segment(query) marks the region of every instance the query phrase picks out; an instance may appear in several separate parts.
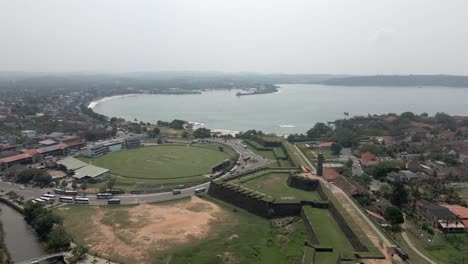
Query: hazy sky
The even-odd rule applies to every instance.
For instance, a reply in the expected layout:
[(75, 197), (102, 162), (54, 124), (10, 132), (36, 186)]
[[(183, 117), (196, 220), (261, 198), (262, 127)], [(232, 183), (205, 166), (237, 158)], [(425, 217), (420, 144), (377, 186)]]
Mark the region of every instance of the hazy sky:
[(390, 74), (468, 74), (468, 0), (307, 0), (303, 1), (245, 0), (142, 1), (94, 0), (58, 1), (44, 0), (0, 0), (0, 71), (163, 71), (167, 70), (232, 71), (303, 73)]

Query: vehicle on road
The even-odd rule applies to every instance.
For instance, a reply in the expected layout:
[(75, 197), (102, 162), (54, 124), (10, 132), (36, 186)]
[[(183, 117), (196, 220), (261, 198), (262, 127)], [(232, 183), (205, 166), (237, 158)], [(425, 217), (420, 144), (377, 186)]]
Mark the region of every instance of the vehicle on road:
[(89, 198), (79, 197), (77, 198), (75, 198), (75, 203), (80, 204), (89, 204)]
[(41, 195), (44, 197), (45, 197), (53, 199), (55, 199), (55, 195), (46, 193), (46, 194)]
[(78, 192), (73, 190), (65, 190), (64, 193), (65, 195), (69, 195), (74, 196), (78, 195)]
[(113, 193), (98, 193), (96, 196), (97, 199), (111, 199), (113, 195), (111, 194)]
[(174, 189), (172, 192), (173, 195), (181, 194), (181, 190), (179, 189)]
[(109, 199), (108, 202), (108, 204), (120, 204), (120, 199), (118, 199), (112, 198), (114, 199)]
[(66, 203), (72, 203), (74, 202), (74, 198), (69, 196), (62, 196), (59, 198), (59, 202)]
[(206, 191), (206, 187), (200, 187), (202, 188), (198, 188), (194, 190), (194, 193), (197, 194), (204, 193)]
[(65, 190), (61, 189), (54, 189), (54, 193), (59, 194), (64, 194)]
[(44, 201), (45, 203), (49, 204), (53, 204), (55, 200), (55, 199), (47, 197), (41, 196), (43, 197), (38, 198)]

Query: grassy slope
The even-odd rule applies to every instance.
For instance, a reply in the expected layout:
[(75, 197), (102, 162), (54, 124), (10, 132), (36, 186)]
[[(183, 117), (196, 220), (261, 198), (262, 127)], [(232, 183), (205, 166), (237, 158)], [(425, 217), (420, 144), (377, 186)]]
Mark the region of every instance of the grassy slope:
[(372, 256), (382, 255), (382, 254), (378, 248), (371, 242), (365, 233), (361, 229), (359, 226), (347, 212), (341, 205), (340, 203), (328, 189), (329, 188), (323, 187), (324, 192), (325, 192), (329, 199), (335, 206), (338, 211), (347, 222), (350, 227), (358, 237), (363, 244), (369, 249), (369, 252), (361, 254), (364, 255), (374, 255)]
[[(289, 187), (287, 184), (288, 173), (271, 173), (247, 181), (241, 184), (245, 186), (273, 196), (277, 198), (277, 201), (283, 201), (306, 200), (314, 200), (319, 201), (320, 199), (316, 192), (311, 192), (302, 190), (295, 188)], [(283, 197), (283, 199), (280, 198)]]
[[(222, 207), (229, 215), (229, 221), (213, 223), (213, 235), (203, 240), (195, 239), (187, 244), (178, 246), (163, 252), (147, 252), (152, 255), (153, 263), (169, 263), (173, 264), (184, 263), (199, 264), (220, 263), (263, 263), (267, 264), (282, 263), (299, 263), (303, 253), (303, 242), (307, 236), (303, 224), (300, 220), (284, 229), (269, 224), (268, 220), (259, 217), (213, 199), (206, 198)], [(75, 241), (81, 244), (86, 244), (86, 240), (94, 230), (89, 224), (92, 215), (96, 213), (97, 207), (81, 206), (66, 206), (67, 210), (57, 210), (64, 218), (64, 225), (68, 232), (74, 237)], [(128, 215), (125, 211), (125, 207), (105, 207), (106, 215), (102, 222), (110, 226), (117, 224), (134, 227), (137, 223), (128, 221)], [(235, 234), (239, 238), (228, 239)]]
[[(424, 231), (411, 225), (410, 223), (406, 223), (411, 226), (410, 228), (411, 232), (407, 232), (409, 238), (412, 242), (421, 252), (437, 262), (442, 263), (462, 263), (463, 257), (464, 252), (468, 252), (468, 235), (464, 234), (438, 234), (435, 239)], [(468, 258), (468, 254), (465, 254), (465, 262)], [(432, 242), (428, 242), (427, 238), (431, 238)], [(414, 235), (417, 233), (418, 237)]]

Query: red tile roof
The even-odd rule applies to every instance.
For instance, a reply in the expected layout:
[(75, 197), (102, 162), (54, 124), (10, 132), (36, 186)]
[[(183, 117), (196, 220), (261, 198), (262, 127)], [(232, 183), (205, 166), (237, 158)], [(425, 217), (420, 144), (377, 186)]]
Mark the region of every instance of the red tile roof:
[(325, 143), (321, 143), (319, 146), (323, 148), (331, 147), (334, 143), (335, 142), (323, 142)]
[(323, 176), (325, 180), (330, 181), (332, 181), (341, 175), (333, 168), (323, 168)]
[(441, 206), (448, 208), (450, 211), (457, 215), (462, 219), (468, 220), (468, 208), (458, 205), (441, 204)]
[(0, 158), (0, 163), (7, 163), (12, 162), (29, 158), (31, 158), (31, 156), (27, 154), (20, 154), (16, 155), (8, 157), (1, 159)]
[(445, 130), (440, 133), (439, 134), (440, 137), (451, 138), (453, 138), (457, 133), (457, 132), (449, 130)]
[(38, 150), (34, 149), (22, 149), (21, 152), (22, 152), (29, 155), (30, 157), (35, 155), (39, 153)]
[(362, 165), (365, 165), (373, 161), (377, 161), (377, 157), (373, 154), (370, 152), (365, 152), (361, 154), (361, 156), (360, 161)]

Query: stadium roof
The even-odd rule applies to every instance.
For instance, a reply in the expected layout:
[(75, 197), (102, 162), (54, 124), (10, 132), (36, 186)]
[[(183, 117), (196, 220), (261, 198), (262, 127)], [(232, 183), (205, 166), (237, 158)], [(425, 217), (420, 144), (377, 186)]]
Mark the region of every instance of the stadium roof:
[(65, 167), (66, 167), (67, 170), (71, 170), (73, 171), (83, 167), (87, 166), (88, 164), (75, 158), (71, 157), (66, 157), (68, 158), (65, 158), (56, 162), (56, 163)]
[(92, 165), (87, 165), (87, 166), (80, 168), (75, 171), (75, 173), (74, 177), (78, 179), (81, 179), (85, 177), (89, 177), (92, 178), (97, 177), (103, 174), (108, 172), (110, 170)]

